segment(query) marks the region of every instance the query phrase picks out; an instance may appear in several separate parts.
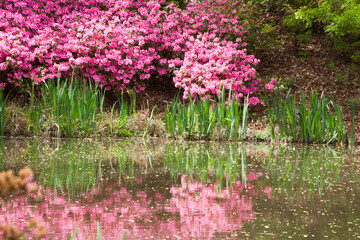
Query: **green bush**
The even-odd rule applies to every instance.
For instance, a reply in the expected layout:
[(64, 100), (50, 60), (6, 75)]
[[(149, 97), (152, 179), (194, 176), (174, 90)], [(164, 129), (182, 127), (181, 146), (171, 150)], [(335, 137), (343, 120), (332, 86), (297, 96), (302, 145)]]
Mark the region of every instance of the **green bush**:
[(261, 1), (248, 1), (244, 0), (239, 6), (241, 6), (241, 8), (236, 9), (238, 13), (237, 14), (243, 22), (249, 22), (245, 27), (247, 31), (244, 39), (247, 44), (247, 50), (254, 51), (264, 49), (268, 49), (272, 45), (276, 43), (276, 37), (278, 32), (278, 28), (275, 21), (274, 16), (269, 12), (270, 8), (266, 7)]
[(287, 27), (298, 35), (303, 34), (310, 30), (313, 30), (320, 27), (329, 38), (330, 41), (336, 49), (348, 50), (351, 54), (354, 61), (359, 61), (359, 52), (355, 50), (360, 48), (360, 0), (340, 0), (336, 1), (332, 0), (326, 0), (324, 1), (316, 1), (311, 4), (301, 6), (293, 9), (285, 19)]

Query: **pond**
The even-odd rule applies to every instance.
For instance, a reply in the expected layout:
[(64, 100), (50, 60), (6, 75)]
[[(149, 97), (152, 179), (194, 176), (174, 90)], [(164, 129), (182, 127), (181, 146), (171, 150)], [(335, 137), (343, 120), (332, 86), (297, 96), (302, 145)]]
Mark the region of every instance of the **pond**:
[(51, 140), (29, 139), (0, 139), (0, 171), (12, 169), (16, 172), (27, 165), (34, 171), (36, 181), (41, 187), (37, 194), (18, 194), (0, 199), (0, 225), (6, 223), (16, 225), (29, 236), (33, 235), (27, 227), (31, 219), (44, 223), (48, 232), (47, 239), (69, 239), (76, 232), (75, 239), (290, 239), (355, 239), (360, 238), (360, 172), (359, 149), (349, 150), (318, 145), (281, 145), (205, 142), (185, 142), (146, 140)]

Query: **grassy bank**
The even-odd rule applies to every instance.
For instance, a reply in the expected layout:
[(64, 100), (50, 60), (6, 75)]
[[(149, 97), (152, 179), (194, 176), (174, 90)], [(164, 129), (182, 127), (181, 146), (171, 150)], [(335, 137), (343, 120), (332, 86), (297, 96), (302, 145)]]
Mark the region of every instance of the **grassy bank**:
[(31, 92), (28, 103), (18, 102), (14, 98), (9, 102), (8, 95), (4, 97), (1, 91), (0, 100), (0, 135), (16, 136), (20, 135), (25, 136), (73, 137), (95, 137), (99, 136), (118, 137), (159, 135), (164, 131), (162, 125), (154, 118), (149, 116), (149, 110), (142, 110), (138, 111), (136, 108), (136, 98), (135, 94), (127, 94), (127, 100), (124, 100), (124, 92), (119, 96), (118, 100), (107, 106), (104, 105), (105, 97), (105, 91), (90, 82), (71, 79), (68, 83), (60, 84), (59, 80), (49, 81), (37, 89), (37, 93)]
[(298, 97), (289, 93), (284, 98), (279, 90), (265, 96), (267, 119), (262, 122), (263, 127), (253, 138), (248, 130), (249, 113), (247, 100), (239, 101), (234, 98), (232, 93), (223, 91), (218, 97), (201, 100), (189, 98), (187, 101), (181, 100), (177, 97), (165, 108), (164, 112), (158, 112), (156, 107), (137, 110), (136, 95), (122, 92), (115, 102), (105, 104), (106, 92), (97, 86), (82, 80), (72, 79), (61, 85), (59, 80), (49, 81), (37, 89), (38, 94), (31, 91), (28, 103), (24, 105), (17, 103), (13, 99), (9, 101), (9, 95), (0, 94), (0, 135), (16, 136), (20, 135), (28, 136), (69, 137), (145, 137), (154, 136), (166, 138), (201, 140), (222, 140), (241, 141), (251, 138), (262, 140), (267, 138), (276, 141), (282, 141), (312, 143), (354, 143), (355, 110), (352, 110), (351, 127), (350, 131), (346, 131), (346, 127), (341, 106), (330, 96), (311, 91), (308, 98), (304, 92)]
[(196, 101), (190, 98), (187, 105), (183, 100), (182, 102), (177, 98), (166, 108), (164, 116), (167, 134), (171, 137), (176, 138), (196, 139), (215, 140), (232, 140), (236, 141), (241, 140), (245, 140), (247, 136), (248, 108), (249, 102), (245, 99), (242, 104), (237, 98), (236, 100), (231, 91), (226, 95), (224, 89), (218, 98), (219, 99), (213, 99), (207, 98), (202, 101)]
[(334, 142), (339, 142), (343, 144), (347, 141), (353, 144), (355, 140), (354, 133), (355, 114), (353, 106), (351, 113), (351, 132), (347, 134), (342, 109), (339, 103), (334, 100), (331, 96), (323, 93), (319, 96), (318, 92), (311, 90), (308, 99), (305, 93), (301, 91), (301, 96), (297, 98), (296, 94), (290, 95), (290, 90), (285, 97), (281, 97), (281, 92), (278, 90), (273, 93), (271, 97), (266, 94), (266, 103), (270, 129), (272, 139), (280, 138), (292, 142), (317, 143), (324, 143), (328, 144)]

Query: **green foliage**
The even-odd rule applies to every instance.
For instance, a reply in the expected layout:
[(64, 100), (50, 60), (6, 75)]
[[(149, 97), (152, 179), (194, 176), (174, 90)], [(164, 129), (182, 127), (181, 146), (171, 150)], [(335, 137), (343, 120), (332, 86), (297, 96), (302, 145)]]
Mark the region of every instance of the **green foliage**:
[(154, 124), (153, 117), (154, 119), (154, 112), (156, 108), (157, 107), (153, 107), (152, 111), (151, 112), (150, 116), (147, 122), (145, 130), (142, 137), (145, 138), (149, 136), (149, 133), (152, 128)]
[(70, 238), (70, 240), (76, 239), (75, 238), (78, 230), (79, 224), (80, 226), (80, 221), (79, 221), (75, 229)]
[(166, 1), (166, 5), (173, 3), (174, 4), (179, 8), (181, 9), (185, 9), (187, 4), (188, 4), (189, 0), (166, 0), (165, 3)]
[(286, 8), (296, 8), (302, 6), (306, 6), (311, 5), (317, 2), (317, 0), (253, 0), (248, 2), (254, 2), (252, 3), (259, 4), (265, 6), (270, 9), (278, 9), (280, 10)]
[(329, 69), (333, 71), (335, 67), (335, 63), (332, 62), (328, 64)]
[(349, 79), (349, 75), (348, 71), (344, 71), (343, 73), (339, 72), (336, 72), (335, 75), (335, 81), (338, 83), (340, 83), (346, 87), (349, 87), (350, 82)]
[[(109, 117), (105, 119), (109, 127), (108, 132), (109, 130), (109, 135), (120, 135), (122, 129), (125, 128), (125, 127), (127, 123), (127, 114), (118, 114), (118, 113), (115, 109), (117, 102), (115, 102), (111, 108)], [(126, 110), (125, 113), (127, 113)]]
[(179, 101), (178, 97), (166, 108), (164, 118), (165, 116), (166, 132), (172, 137), (177, 138), (181, 137), (191, 139), (214, 139), (241, 140), (246, 138), (248, 113), (248, 101), (245, 100), (242, 109), (238, 99), (233, 98), (231, 91), (227, 97), (224, 90), (218, 99), (214, 100), (207, 98), (203, 101), (190, 98), (189, 105)]
[(269, 9), (262, 4), (258, 1), (247, 1), (245, 0), (243, 4), (240, 5), (242, 9), (237, 9), (237, 14), (244, 23), (247, 22), (248, 24), (244, 26), (247, 31), (244, 37), (247, 44), (246, 48), (251, 51), (254, 51), (263, 49), (267, 49), (276, 42), (276, 38), (278, 30), (274, 18), (270, 13)]
[[(129, 96), (130, 100), (129, 102), (131, 103), (127, 103), (124, 99), (124, 93), (122, 90), (121, 95), (122, 96), (118, 98), (118, 102), (117, 100), (110, 109), (110, 113), (104, 119), (108, 127), (107, 131), (106, 129), (106, 134), (109, 136), (114, 136), (127, 137), (131, 135), (131, 132), (126, 129), (127, 123), (128, 125), (129, 118), (132, 114), (136, 112), (136, 94), (134, 93), (130, 93)], [(118, 105), (118, 108), (115, 107)]]
[(101, 240), (101, 235), (99, 223), (98, 221), (96, 222), (97, 226), (97, 240)]
[(51, 79), (42, 86), (41, 91), (40, 105), (48, 119), (52, 119), (53, 124), (57, 129), (57, 136), (75, 137), (76, 136), (88, 136), (94, 133), (97, 129), (97, 123), (98, 117), (102, 117), (103, 110), (104, 96), (105, 92), (99, 89), (96, 85), (93, 87), (90, 81), (86, 86), (85, 82), (81, 88), (78, 80), (72, 78), (69, 84), (66, 82), (60, 85), (60, 78), (56, 83)]
[(0, 90), (0, 135), (3, 135), (5, 130), (6, 124), (7, 124), (5, 110), (6, 112), (6, 106), (9, 95), (9, 93), (4, 99), (4, 95), (3, 90)]
[(314, 30), (315, 27), (320, 27), (327, 35), (335, 48), (348, 50), (351, 52), (353, 61), (359, 61), (359, 51), (357, 50), (360, 45), (360, 0), (341, 0), (337, 1), (329, 0), (323, 1), (315, 1), (311, 4), (305, 4), (292, 9), (290, 14), (285, 19), (287, 25), (289, 29), (297, 34), (298, 37), (310, 30)]
[[(118, 99), (105, 113), (104, 109), (105, 91), (97, 86), (85, 80), (73, 79), (66, 81), (54, 80), (50, 79), (42, 85), (38, 86), (33, 85), (25, 90), (29, 93), (29, 104), (24, 106), (11, 105), (7, 104), (8, 95), (4, 98), (0, 90), (0, 135), (8, 134), (11, 135), (27, 135), (65, 137), (87, 137), (100, 135), (126, 137), (133, 135), (143, 135), (144, 130), (141, 132), (130, 128), (128, 123), (135, 120), (134, 114), (136, 111), (136, 93), (130, 92), (128, 101), (124, 99), (124, 93), (122, 92)], [(148, 136), (154, 125), (157, 130), (159, 123), (153, 119), (155, 118), (153, 113), (146, 129), (145, 136)]]
[(265, 129), (261, 130), (255, 130), (254, 132), (254, 136), (255, 134), (256, 139), (261, 140), (269, 140), (270, 138), (270, 128), (266, 127)]
[(355, 62), (360, 62), (360, 51), (355, 51), (355, 52), (351, 57), (351, 59)]
[(312, 90), (308, 102), (303, 91), (301, 94), (300, 101), (297, 100), (296, 95), (291, 97), (289, 92), (283, 99), (279, 90), (275, 90), (273, 98), (270, 100), (266, 94), (266, 102), (270, 125), (272, 139), (276, 139), (275, 132), (275, 126), (278, 126), (278, 132), (281, 139), (286, 139), (292, 142), (325, 143), (329, 143), (337, 141), (343, 143), (345, 142), (345, 126), (343, 119), (342, 109), (339, 104), (323, 94), (318, 99), (318, 94)]
[(280, 77), (279, 82), (279, 83), (283, 85), (283, 86), (287, 88), (291, 88), (295, 86), (297, 81), (295, 78), (290, 77), (290, 78), (282, 80), (281, 79)]

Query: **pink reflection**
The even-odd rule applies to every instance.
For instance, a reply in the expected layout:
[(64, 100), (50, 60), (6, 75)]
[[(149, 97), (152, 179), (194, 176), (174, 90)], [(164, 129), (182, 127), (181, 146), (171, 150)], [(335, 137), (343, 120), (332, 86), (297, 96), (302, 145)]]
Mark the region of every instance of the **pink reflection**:
[[(70, 236), (80, 221), (79, 228), (77, 234), (77, 239), (94, 239), (97, 233), (96, 222), (100, 225), (102, 239), (121, 239), (125, 234), (128, 239), (161, 238), (178, 236), (182, 238), (197, 238), (208, 239), (214, 237), (216, 233), (225, 232), (241, 231), (243, 224), (251, 221), (255, 216), (252, 207), (252, 196), (257, 196), (263, 191), (268, 198), (272, 198), (269, 186), (260, 189), (248, 182), (246, 185), (239, 183), (220, 192), (216, 191), (216, 184), (203, 184), (194, 180), (188, 180), (184, 174), (181, 179), (181, 185), (170, 187), (171, 198), (167, 199), (163, 194), (157, 192), (151, 196), (142, 190), (131, 193), (124, 187), (120, 188), (111, 184), (103, 189), (95, 190), (80, 201), (71, 201), (61, 196), (54, 196), (54, 192), (47, 190), (46, 194), (42, 191), (43, 195), (31, 196), (17, 196), (5, 202), (1, 202), (0, 215), (0, 225), (6, 223), (18, 226), (20, 230), (25, 230), (31, 218), (35, 218), (38, 223), (44, 223), (49, 234), (48, 238), (57, 239), (65, 239)], [(252, 175), (252, 180), (256, 179), (260, 174)], [(100, 196), (105, 192), (106, 198)]]

